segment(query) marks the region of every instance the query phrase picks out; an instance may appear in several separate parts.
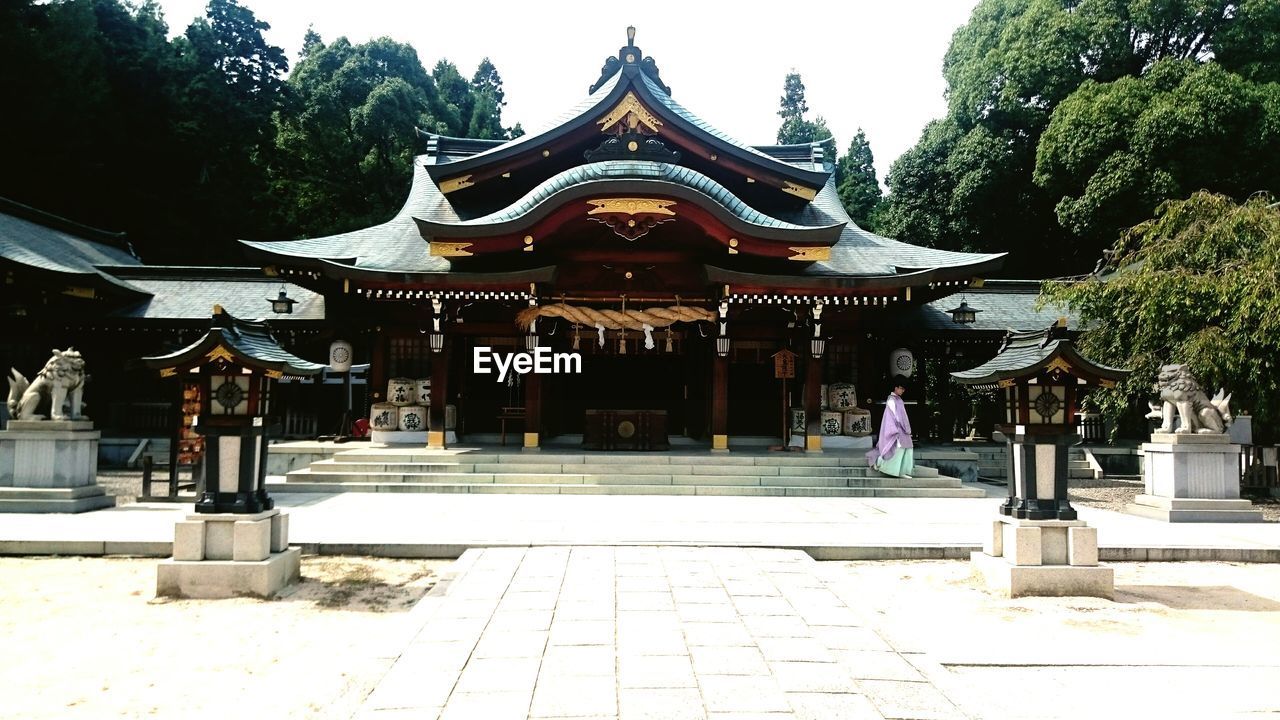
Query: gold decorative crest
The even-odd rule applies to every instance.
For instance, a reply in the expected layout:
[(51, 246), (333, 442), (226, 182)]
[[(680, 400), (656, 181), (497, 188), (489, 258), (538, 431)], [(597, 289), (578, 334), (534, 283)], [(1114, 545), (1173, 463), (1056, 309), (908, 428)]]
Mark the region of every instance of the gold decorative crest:
[(439, 187), (442, 193), (447, 194), (473, 185), (474, 183), (471, 181), (472, 175), (469, 174), (444, 180), (440, 182)]
[(1061, 371), (1067, 373), (1071, 373), (1072, 366), (1060, 357), (1056, 357), (1046, 367), (1046, 372)]
[(206, 354), (206, 358), (210, 361), (223, 360), (233, 363), (237, 361), (235, 357), (225, 346), (219, 345)]
[(642, 126), (650, 132), (657, 135), (663, 123), (652, 114), (638, 99), (633, 92), (628, 92), (616, 107), (597, 122), (601, 127), (601, 132), (609, 132), (620, 123), (625, 123), (626, 129), (635, 130)]
[(789, 249), (796, 254), (787, 259), (797, 261), (825, 261), (830, 260), (830, 255), (831, 251), (829, 247), (819, 246), (815, 247), (790, 247)]
[(785, 192), (802, 198), (806, 200), (812, 200), (816, 197), (817, 191), (803, 186), (798, 185), (790, 181), (784, 181), (784, 185), (781, 189)]
[(594, 207), (586, 214), (591, 215), (610, 213), (621, 213), (629, 215), (646, 214), (657, 214), (671, 216), (675, 216), (676, 212), (669, 207), (678, 204), (674, 201), (645, 198), (606, 198), (589, 200), (585, 201)]
[(429, 242), (430, 255), (444, 257), (460, 257), (474, 255), (468, 250), (474, 243)]
[(171, 367), (169, 368), (164, 368), (160, 370), (160, 377), (172, 377), (176, 376), (177, 372), (177, 367)]

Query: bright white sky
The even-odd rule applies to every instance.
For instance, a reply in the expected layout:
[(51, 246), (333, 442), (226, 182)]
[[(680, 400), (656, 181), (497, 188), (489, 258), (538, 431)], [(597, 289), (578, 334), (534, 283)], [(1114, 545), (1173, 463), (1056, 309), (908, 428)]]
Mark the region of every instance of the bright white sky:
[[(356, 43), (384, 35), (413, 45), (428, 71), (441, 56), (453, 61), (468, 79), (484, 55), (491, 58), (503, 78), (507, 102), (503, 117), (505, 126), (520, 121), (526, 130), (537, 129), (583, 98), (605, 59), (624, 45), (627, 24), (637, 26), (636, 44), (655, 60), (676, 101), (728, 134), (753, 145), (774, 143), (779, 122), (777, 113), (785, 75), (791, 68), (801, 73), (811, 113), (824, 116), (843, 154), (857, 128), (864, 128), (873, 150), (881, 183), (892, 161), (914, 144), (925, 124), (945, 112), (942, 60), (953, 32), (966, 21), (977, 0), (823, 0), (794, 4), (738, 4), (659, 0), (640, 3), (582, 2), (425, 2), (406, 0), (239, 0), (272, 26), (267, 40), (283, 48), (295, 64), (305, 30), (311, 24), (327, 43), (343, 34)], [(207, 0), (159, 0), (172, 34), (178, 34), (202, 11)]]

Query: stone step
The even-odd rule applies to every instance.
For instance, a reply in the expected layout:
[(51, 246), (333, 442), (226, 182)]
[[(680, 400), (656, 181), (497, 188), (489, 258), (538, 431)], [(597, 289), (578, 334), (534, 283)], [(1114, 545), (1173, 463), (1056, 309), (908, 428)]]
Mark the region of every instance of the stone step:
[[(615, 464), (489, 463), (477, 464), (455, 463), (380, 463), (348, 462), (344, 460), (319, 460), (310, 466), (314, 471), (403, 474), (412, 473), (468, 473), (489, 474), (512, 473), (552, 474), (559, 473), (582, 474), (652, 474), (656, 471), (673, 475), (681, 474), (723, 476), (747, 474), (760, 476), (781, 475), (824, 477), (864, 477), (878, 474), (868, 467), (788, 465), (770, 466), (717, 466), (662, 464)], [(938, 470), (918, 465), (913, 474), (918, 477), (938, 477)]]
[(289, 482), (267, 484), (268, 491), (273, 493), (402, 492), (456, 493), (565, 494), (621, 495), (625, 494), (656, 495), (782, 496), (795, 497), (898, 497), (965, 498), (986, 497), (980, 488), (900, 488), (890, 487), (858, 488), (703, 485), (674, 486), (668, 485), (621, 485), (489, 484), (379, 483)]
[(285, 478), (289, 484), (318, 482), (352, 484), (466, 484), (489, 485), (616, 485), (777, 487), (892, 488), (961, 488), (960, 480), (944, 476), (899, 478), (882, 476), (862, 477), (764, 476), (752, 475), (722, 476), (695, 475), (629, 474), (502, 473), (498, 474), (436, 473), (393, 473), (333, 471), (312, 469), (290, 472)]

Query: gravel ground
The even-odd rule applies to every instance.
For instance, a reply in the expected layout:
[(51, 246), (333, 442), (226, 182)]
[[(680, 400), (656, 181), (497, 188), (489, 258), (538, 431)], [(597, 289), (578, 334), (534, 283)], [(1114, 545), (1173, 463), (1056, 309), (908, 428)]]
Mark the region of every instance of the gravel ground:
[[(1108, 477), (1100, 479), (1072, 479), (1069, 491), (1071, 501), (1087, 507), (1095, 507), (1124, 513), (1124, 507), (1135, 499), (1143, 490), (1142, 478)], [(1275, 498), (1254, 499), (1254, 506), (1262, 512), (1264, 520), (1270, 522), (1280, 522), (1280, 499)]]
[(401, 560), (355, 557), (305, 557), (302, 562), (303, 581), (279, 599), (174, 600), (155, 597), (156, 561), (144, 559), (88, 558), (0, 558), (0, 688), (4, 688), (0, 719), (203, 718), (348, 718), (384, 673), (419, 621), (407, 612), (436, 583), (438, 573), (451, 561)]

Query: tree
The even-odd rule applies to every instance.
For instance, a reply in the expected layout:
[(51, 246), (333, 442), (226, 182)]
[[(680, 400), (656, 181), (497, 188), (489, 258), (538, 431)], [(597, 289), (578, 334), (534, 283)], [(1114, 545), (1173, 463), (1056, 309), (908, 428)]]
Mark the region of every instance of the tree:
[(463, 78), (454, 64), (442, 58), (435, 66), (431, 74), (439, 93), (442, 102), (445, 107), (440, 119), (446, 123), (447, 128), (443, 133), (455, 136), (465, 136), (473, 114), (475, 98), (471, 85)]
[(862, 129), (859, 128), (846, 154), (839, 159), (838, 168), (839, 181), (838, 192), (842, 204), (856, 224), (864, 228), (871, 228), (871, 219), (882, 198), (882, 193), (875, 171), (873, 154)]
[[(1005, 268), (1013, 272), (1043, 272), (1046, 267), (1088, 268), (1119, 226), (1113, 223), (1106, 239), (1080, 231), (1091, 224), (1078, 218), (1066, 227), (1059, 222), (1065, 208), (1059, 189), (1087, 182), (1088, 178), (1059, 178), (1037, 184), (1036, 167), (1041, 138), (1058, 108), (1090, 80), (1098, 85), (1147, 75), (1163, 62), (1179, 60), (1194, 64), (1214, 64), (1259, 80), (1276, 78), (1280, 62), (1280, 11), (1275, 0), (980, 0), (967, 24), (956, 31), (944, 61), (948, 103), (947, 132), (927, 128), (916, 147), (935, 164), (925, 167), (908, 151), (888, 173), (887, 231), (930, 228), (942, 235), (906, 237), (932, 246), (1013, 251)], [(1129, 223), (1149, 215), (1158, 200), (1176, 196), (1158, 192), (1145, 198), (1125, 215)], [(1262, 164), (1261, 156), (1254, 156), (1250, 165)]]
[(361, 227), (383, 221), (399, 207), (411, 174), (411, 162), (420, 144), (415, 128), (447, 133), (451, 128), (441, 116), (452, 117), (413, 48), (385, 37), (354, 46), (344, 37), (326, 46), (317, 36), (288, 81), (292, 96), (290, 104), (278, 114), (276, 142), (280, 157), (272, 172), (277, 196), (284, 199), (279, 212), (280, 229), (296, 234), (315, 235)]
[(777, 135), (777, 143), (782, 144), (795, 144), (810, 143), (822, 141), (824, 162), (835, 163), (837, 159), (835, 142), (822, 116), (818, 116), (812, 121), (805, 119), (808, 109), (805, 97), (805, 88), (799, 74), (793, 71), (784, 78), (784, 93), (780, 100), (780, 109), (777, 114), (783, 119)]
[(508, 137), (508, 131), (501, 126), (501, 110), (505, 103), (501, 77), (487, 56), (482, 60), (472, 80), (471, 89), (473, 96), (473, 108), (465, 136), (484, 139), (500, 139)]
[(1254, 434), (1265, 442), (1274, 442), (1280, 414), (1280, 375), (1275, 367), (1280, 354), (1280, 294), (1274, 291), (1280, 272), (1280, 207), (1267, 195), (1256, 195), (1240, 204), (1223, 195), (1197, 192), (1188, 199), (1164, 202), (1154, 218), (1129, 229), (1114, 246), (1108, 273), (1079, 280), (1047, 282), (1043, 288), (1043, 302), (1068, 305), (1079, 312), (1086, 331), (1080, 342), (1085, 353), (1101, 362), (1135, 371), (1113, 392), (1094, 393), (1090, 400), (1115, 422), (1135, 407), (1143, 413), (1160, 365), (1185, 361), (1209, 391), (1222, 386), (1234, 393), (1233, 408), (1249, 411), (1255, 418)]
[(1242, 198), (1259, 189), (1280, 189), (1280, 166), (1269, 160), (1280, 153), (1280, 86), (1255, 84), (1213, 63), (1202, 65), (1186, 60), (1161, 60), (1143, 77), (1127, 77), (1107, 84), (1088, 81), (1058, 107), (1040, 141), (1034, 180), (1060, 199), (1056, 216), (1063, 226), (1076, 234), (1094, 257), (1112, 241), (1119, 229), (1137, 223), (1161, 201), (1205, 187)]

